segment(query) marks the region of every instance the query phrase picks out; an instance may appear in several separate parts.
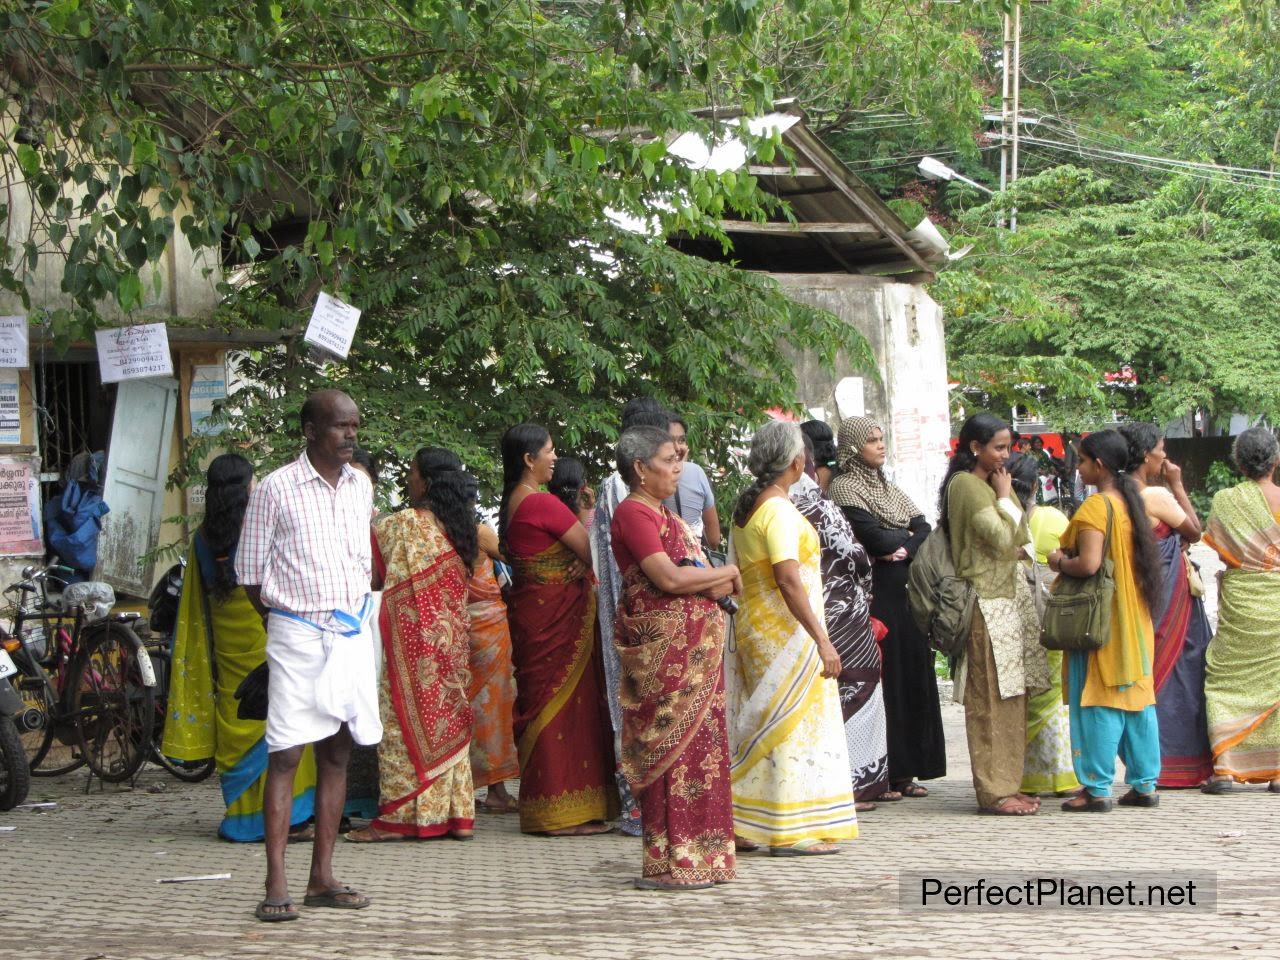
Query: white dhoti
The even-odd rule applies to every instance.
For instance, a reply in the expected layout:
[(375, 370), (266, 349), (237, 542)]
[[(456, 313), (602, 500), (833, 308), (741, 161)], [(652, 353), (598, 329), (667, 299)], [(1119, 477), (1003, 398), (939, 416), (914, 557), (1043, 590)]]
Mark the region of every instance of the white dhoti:
[(378, 703), (376, 650), (367, 604), (364, 617), (342, 623), (330, 616), (319, 620), (305, 619), (272, 610), (268, 619), (266, 652), (269, 665), (268, 705), (266, 740), (269, 753), (323, 740), (336, 733), (345, 722), (356, 744), (371, 745), (380, 742), (383, 732)]

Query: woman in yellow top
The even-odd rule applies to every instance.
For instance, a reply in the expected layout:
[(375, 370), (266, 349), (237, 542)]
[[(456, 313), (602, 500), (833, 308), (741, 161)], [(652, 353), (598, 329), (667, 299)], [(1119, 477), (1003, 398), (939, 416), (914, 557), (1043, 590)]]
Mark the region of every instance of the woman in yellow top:
[(1115, 585), (1109, 640), (1097, 651), (1072, 651), (1067, 658), (1068, 703), (1076, 775), (1085, 789), (1062, 806), (1068, 812), (1107, 812), (1112, 808), (1111, 793), (1117, 753), (1124, 763), (1129, 791), (1118, 801), (1123, 806), (1155, 807), (1159, 802), (1156, 785), (1161, 763), (1153, 677), (1154, 635), (1150, 609), (1160, 599), (1162, 573), (1156, 545), (1139, 490), (1126, 469), (1129, 459), (1128, 444), (1119, 432), (1105, 429), (1082, 440), (1079, 470), (1083, 481), (1099, 489), (1080, 506), (1062, 538), (1063, 548), (1048, 554), (1049, 568), (1070, 577), (1087, 578), (1102, 566), (1110, 503), (1111, 531), (1109, 550)]
[(773, 856), (838, 854), (837, 841), (857, 837), (857, 824), (836, 678), (841, 670), (840, 658), (826, 633), (820, 565), (821, 549), (816, 531), (791, 502), (787, 493), (803, 472), (805, 464), (803, 437), (796, 423), (772, 421), (761, 427), (753, 439), (747, 465), (756, 480), (740, 495), (734, 511), (731, 550), (741, 571), (742, 595), (735, 620), (736, 648), (725, 656), (735, 833), (743, 851), (765, 843)]

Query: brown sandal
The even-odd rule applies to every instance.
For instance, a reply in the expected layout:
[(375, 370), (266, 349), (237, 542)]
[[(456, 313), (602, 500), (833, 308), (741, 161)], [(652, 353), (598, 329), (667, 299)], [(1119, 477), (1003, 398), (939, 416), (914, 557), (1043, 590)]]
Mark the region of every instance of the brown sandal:
[(979, 813), (985, 815), (1014, 816), (1027, 816), (1034, 815), (1040, 810), (1038, 806), (1027, 804), (1015, 795), (1001, 799), (994, 806), (979, 808)]

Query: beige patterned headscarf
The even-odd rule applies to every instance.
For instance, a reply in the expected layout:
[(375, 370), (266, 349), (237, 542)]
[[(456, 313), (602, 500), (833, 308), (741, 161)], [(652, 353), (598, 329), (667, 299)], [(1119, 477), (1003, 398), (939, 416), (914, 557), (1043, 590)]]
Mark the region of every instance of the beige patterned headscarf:
[(835, 504), (863, 509), (875, 516), (884, 527), (891, 529), (907, 528), (912, 518), (921, 513), (909, 496), (896, 485), (888, 481), (880, 468), (873, 467), (862, 458), (861, 451), (872, 431), (880, 427), (868, 417), (849, 417), (841, 423), (838, 439), (838, 462), (841, 473), (830, 483), (829, 496)]

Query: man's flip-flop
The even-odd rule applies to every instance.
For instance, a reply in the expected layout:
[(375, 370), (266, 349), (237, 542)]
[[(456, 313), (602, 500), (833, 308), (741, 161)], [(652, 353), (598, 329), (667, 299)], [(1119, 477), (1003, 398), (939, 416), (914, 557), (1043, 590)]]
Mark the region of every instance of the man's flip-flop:
[[(300, 914), (293, 906), (292, 898), (277, 899), (268, 897), (262, 900), (255, 910), (255, 918), (263, 922), (282, 922), (295, 920), (299, 918)], [(277, 908), (272, 911), (267, 908)]]
[(712, 882), (683, 884), (671, 883), (665, 883), (649, 878), (636, 878), (634, 882), (635, 889), (642, 890), (676, 892), (691, 890), (700, 890), (713, 888), (716, 884)]
[[(320, 907), (340, 909), (362, 909), (371, 905), (371, 899), (359, 893), (350, 886), (345, 886), (314, 894), (307, 894), (304, 898), (304, 906), (311, 907)], [(339, 897), (354, 898), (344, 900)]]

